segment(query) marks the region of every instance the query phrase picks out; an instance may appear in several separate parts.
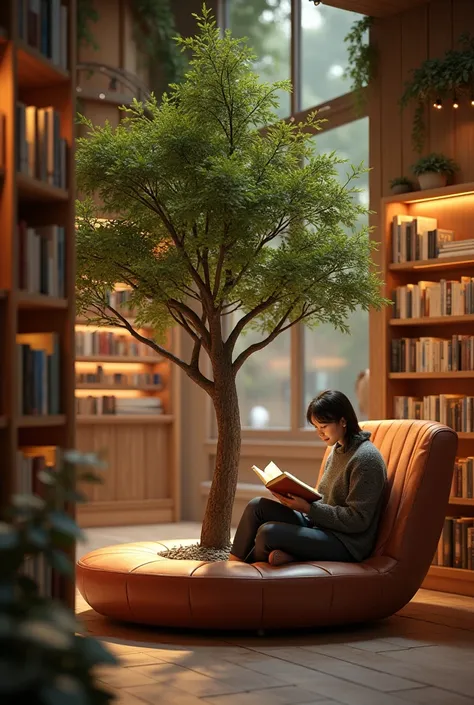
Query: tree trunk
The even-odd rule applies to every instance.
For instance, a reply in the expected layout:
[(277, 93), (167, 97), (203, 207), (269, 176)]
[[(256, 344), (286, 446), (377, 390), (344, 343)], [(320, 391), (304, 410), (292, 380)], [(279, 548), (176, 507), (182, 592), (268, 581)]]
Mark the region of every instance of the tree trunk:
[(241, 432), (239, 408), (235, 376), (229, 364), (214, 370), (215, 389), (213, 399), (217, 422), (217, 432), (218, 436), (216, 460), (214, 473), (203, 522), (201, 536), (201, 546), (212, 548), (226, 548), (230, 542), (230, 535), (232, 511), (237, 484), (241, 444)]

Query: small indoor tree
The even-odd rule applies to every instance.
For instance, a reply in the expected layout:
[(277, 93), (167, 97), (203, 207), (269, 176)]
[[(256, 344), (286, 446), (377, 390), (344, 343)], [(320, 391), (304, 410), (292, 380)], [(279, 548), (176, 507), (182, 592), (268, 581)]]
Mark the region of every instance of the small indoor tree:
[[(88, 135), (79, 140), (77, 159), (78, 184), (86, 198), (78, 204), (77, 248), (79, 309), (104, 325), (118, 325), (178, 366), (210, 396), (215, 410), (218, 436), (215, 469), (200, 537), (202, 547), (223, 548), (229, 544), (232, 507), (236, 490), (241, 441), (241, 431), (236, 376), (247, 359), (300, 321), (311, 327), (327, 322), (347, 332), (346, 317), (351, 310), (381, 306), (380, 281), (371, 266), (371, 248), (367, 228), (357, 225), (367, 210), (358, 203), (354, 181), (365, 169), (351, 166), (346, 183), (340, 184), (336, 169), (341, 160), (333, 154), (314, 155), (311, 138), (321, 125), (314, 113), (301, 123), (275, 120), (276, 90), (290, 90), (289, 82), (262, 84), (252, 69), (253, 54), (244, 41), (221, 35), (206, 7), (198, 21), (197, 37), (178, 40), (193, 56), (183, 83), (174, 85), (159, 105), (153, 96), (145, 104), (134, 102), (117, 127), (88, 125)], [(181, 359), (165, 346), (165, 331), (172, 325), (180, 326), (193, 341), (191, 359)], [(130, 287), (130, 303), (136, 315), (133, 323), (109, 302), (107, 293), (120, 283)], [(262, 338), (235, 355), (237, 339), (249, 329), (259, 329)], [(139, 329), (146, 324), (156, 331), (152, 338), (144, 337)], [(100, 197), (100, 205), (91, 201), (94, 193)], [(212, 374), (206, 374), (205, 355)]]

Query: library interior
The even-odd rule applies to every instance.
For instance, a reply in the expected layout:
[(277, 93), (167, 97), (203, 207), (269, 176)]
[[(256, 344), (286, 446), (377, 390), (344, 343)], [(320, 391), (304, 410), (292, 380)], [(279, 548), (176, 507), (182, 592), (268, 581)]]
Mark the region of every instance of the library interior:
[(157, 705), (333, 705), (474, 704), (474, 613), (474, 0), (50, 0), (1, 0), (0, 13), (0, 704)]

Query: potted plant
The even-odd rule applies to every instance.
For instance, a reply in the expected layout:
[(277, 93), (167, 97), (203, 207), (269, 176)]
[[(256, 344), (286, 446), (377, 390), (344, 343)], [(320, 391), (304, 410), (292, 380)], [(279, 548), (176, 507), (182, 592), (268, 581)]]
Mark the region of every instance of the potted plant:
[(391, 193), (395, 195), (405, 193), (413, 190), (413, 182), (406, 177), (402, 176), (403, 177), (397, 177), (391, 180), (390, 183)]
[[(215, 411), (217, 431), (216, 462), (201, 533), (201, 549), (225, 549), (229, 547), (232, 509), (237, 483), (241, 444), (241, 427), (236, 377), (247, 359), (294, 325), (328, 322), (347, 332), (346, 315), (356, 307), (366, 310), (386, 304), (380, 293), (381, 282), (371, 263), (372, 246), (366, 227), (360, 227), (359, 218), (367, 213), (356, 197), (355, 179), (367, 171), (362, 166), (352, 167), (348, 184), (338, 181), (336, 166), (344, 161), (335, 154), (313, 154), (312, 135), (321, 125), (314, 112), (301, 123), (277, 121), (277, 91), (291, 89), (288, 81), (264, 84), (252, 70), (253, 54), (244, 41), (220, 32), (208, 10), (203, 7), (198, 36), (176, 40), (193, 55), (183, 82), (173, 86), (160, 103), (153, 97), (144, 104), (134, 101), (117, 127), (96, 126), (82, 118), (89, 135), (78, 140), (77, 163), (78, 185), (85, 198), (77, 204), (77, 299), (80, 312), (96, 324), (119, 326), (175, 364), (210, 397)], [(113, 286), (126, 283), (131, 291), (130, 305), (137, 313), (133, 322), (110, 304), (107, 294)], [(178, 325), (193, 345), (188, 359), (167, 348), (164, 342), (167, 327)], [(262, 339), (239, 349), (237, 344), (248, 329), (259, 329)], [(156, 337), (146, 337), (139, 331), (144, 324), (156, 328)], [(237, 310), (241, 314), (236, 321), (229, 314)], [(202, 358), (210, 361), (209, 375)]]
[[(30, 705), (46, 705), (65, 703), (88, 705), (106, 705), (114, 700), (114, 695), (98, 677), (97, 666), (117, 664), (116, 658), (96, 639), (82, 634), (73, 612), (52, 598), (41, 594), (40, 584), (47, 567), (54, 569), (60, 578), (74, 580), (74, 568), (65, 552), (83, 535), (74, 520), (62, 510), (65, 505), (85, 501), (86, 497), (75, 489), (76, 482), (96, 482), (100, 480), (91, 469), (100, 465), (99, 459), (94, 456), (73, 451), (65, 451), (55, 469), (48, 468), (38, 473), (37, 478), (40, 483), (39, 495), (19, 494), (12, 498), (11, 506), (6, 507), (4, 520), (0, 521), (0, 671), (0, 702), (4, 705), (23, 703)], [(40, 563), (42, 567), (31, 570), (29, 566)]]
[(412, 167), (413, 173), (417, 176), (421, 190), (431, 189), (443, 187), (447, 184), (448, 180), (459, 168), (457, 164), (452, 159), (447, 157), (440, 153), (432, 153), (419, 159)]

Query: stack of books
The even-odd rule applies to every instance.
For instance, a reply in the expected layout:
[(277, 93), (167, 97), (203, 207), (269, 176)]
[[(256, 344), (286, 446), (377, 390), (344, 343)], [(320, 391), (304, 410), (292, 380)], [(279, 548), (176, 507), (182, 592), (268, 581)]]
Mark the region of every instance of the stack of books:
[(38, 293), (61, 298), (65, 297), (65, 228), (57, 225), (52, 225), (37, 227), (30, 227), (22, 220), (17, 226), (19, 248), (18, 271), (18, 280), (19, 288), (30, 293)]
[(474, 239), (468, 239), (453, 242), (446, 241), (442, 243), (438, 256), (440, 258), (469, 256), (474, 255)]
[(98, 396), (76, 397), (76, 414), (81, 415), (148, 415), (163, 414), (163, 409), (161, 399), (153, 397), (122, 398), (114, 396), (105, 396)]
[(45, 182), (52, 186), (67, 189), (67, 158), (68, 150), (67, 141), (61, 136), (60, 113), (52, 107), (40, 108), (33, 106), (28, 106), (21, 102), (17, 102), (16, 106), (17, 140), (17, 170), (22, 173)]

